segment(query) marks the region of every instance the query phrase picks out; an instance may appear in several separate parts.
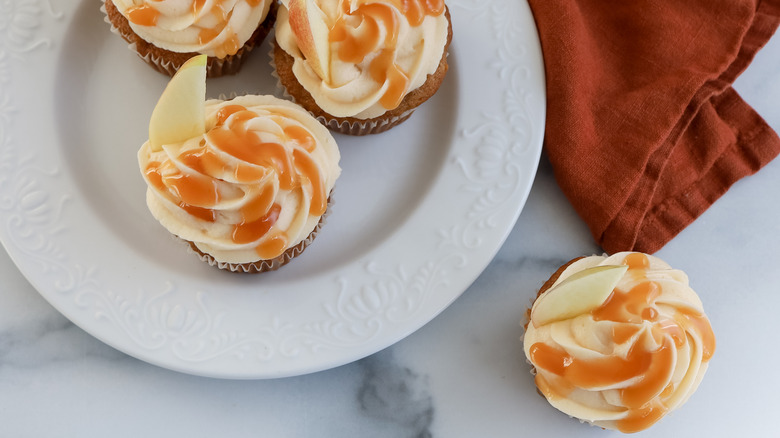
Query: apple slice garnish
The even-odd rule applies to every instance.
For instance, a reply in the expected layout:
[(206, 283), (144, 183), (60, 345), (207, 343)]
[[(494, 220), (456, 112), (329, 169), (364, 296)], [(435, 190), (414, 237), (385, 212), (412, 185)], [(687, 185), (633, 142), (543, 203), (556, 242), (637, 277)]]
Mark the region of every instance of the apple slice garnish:
[(149, 140), (152, 151), (160, 151), (165, 144), (178, 143), (205, 133), (205, 113), (206, 71), (207, 55), (197, 55), (184, 63), (168, 83), (154, 108), (149, 125)]
[(531, 314), (531, 322), (537, 327), (550, 323), (575, 317), (588, 312), (602, 305), (612, 293), (615, 287), (628, 269), (627, 265), (603, 265), (582, 270), (572, 275), (540, 296), (533, 307)]
[(330, 66), (329, 29), (325, 21), (325, 16), (313, 0), (290, 0), (288, 5), (289, 15), (289, 23), (292, 31), (295, 35), (298, 45), (306, 60), (317, 75), (326, 83), (330, 82)]

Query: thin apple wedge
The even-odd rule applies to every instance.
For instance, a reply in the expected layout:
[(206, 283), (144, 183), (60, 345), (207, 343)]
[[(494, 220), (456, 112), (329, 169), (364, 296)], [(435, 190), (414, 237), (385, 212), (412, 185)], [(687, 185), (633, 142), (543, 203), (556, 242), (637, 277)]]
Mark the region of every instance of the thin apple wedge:
[(317, 75), (326, 83), (330, 82), (330, 59), (329, 36), (330, 31), (326, 23), (324, 14), (319, 8), (314, 0), (290, 0), (288, 5), (289, 15), (289, 23), (292, 31), (295, 35), (298, 45), (306, 60)]
[(534, 306), (531, 313), (531, 322), (537, 327), (553, 322), (572, 318), (590, 311), (602, 305), (612, 293), (615, 287), (629, 268), (625, 265), (604, 265), (585, 269), (572, 275), (540, 296)]
[(166, 144), (180, 142), (205, 133), (206, 59), (207, 55), (198, 55), (185, 62), (168, 83), (154, 109), (149, 124), (149, 140), (152, 151), (158, 151)]

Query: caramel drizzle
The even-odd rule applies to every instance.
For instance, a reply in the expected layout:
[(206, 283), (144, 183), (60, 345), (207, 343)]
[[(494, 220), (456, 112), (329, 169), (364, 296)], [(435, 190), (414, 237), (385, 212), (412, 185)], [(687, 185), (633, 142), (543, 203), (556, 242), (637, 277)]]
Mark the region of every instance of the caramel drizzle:
[[(225, 9), (226, 0), (215, 0), (208, 14), (202, 15), (206, 0), (193, 0), (191, 5), (190, 12), (196, 24), (203, 22), (205, 17), (213, 17), (217, 21), (213, 26), (201, 28), (198, 34), (198, 44), (205, 45), (209, 43), (219, 36), (224, 35), (223, 41), (213, 48), (216, 58), (223, 58), (234, 55), (240, 50), (241, 44), (236, 33), (228, 24), (233, 12)], [(159, 10), (149, 3), (159, 0), (149, 0), (141, 5), (128, 8), (126, 15), (130, 22), (142, 26), (155, 26), (160, 16)], [(259, 7), (264, 0), (244, 0), (250, 7)]]
[[(201, 141), (200, 147), (180, 153), (177, 158), (187, 169), (178, 169), (171, 159), (160, 162), (150, 162), (145, 170), (146, 178), (152, 186), (194, 217), (205, 222), (216, 222), (219, 213), (215, 208), (222, 199), (220, 186), (226, 182), (218, 177), (227, 173), (238, 182), (244, 184), (263, 184), (240, 210), (241, 221), (233, 225), (230, 238), (235, 244), (245, 244), (264, 239), (256, 248), (257, 254), (263, 259), (271, 259), (281, 254), (288, 246), (289, 237), (282, 230), (272, 230), (281, 213), (281, 205), (275, 202), (277, 190), (271, 178), (263, 178), (269, 171), (277, 177), (279, 189), (293, 191), (307, 187), (311, 197), (309, 215), (321, 216), (327, 208), (327, 190), (324, 177), (310, 154), (316, 148), (317, 142), (309, 131), (299, 125), (290, 125), (284, 128), (284, 141), (288, 147), (279, 143), (265, 142), (247, 125), (257, 114), (239, 105), (225, 105), (217, 113), (217, 122), (215, 127), (205, 134), (208, 141)], [(232, 169), (220, 154), (226, 154), (240, 161)]]
[[(361, 3), (354, 11), (350, 11), (350, 1), (343, 0), (341, 10), (341, 15), (336, 21), (329, 34), (329, 42), (342, 42), (336, 54), (341, 61), (356, 64), (360, 63), (370, 54), (378, 52), (369, 64), (368, 71), (373, 80), (381, 84), (389, 84), (379, 103), (388, 110), (398, 107), (409, 89), (410, 79), (407, 73), (395, 62), (400, 26), (397, 10), (413, 26), (419, 26), (427, 16), (437, 16), (443, 14), (445, 9), (443, 0), (389, 0), (384, 3)], [(349, 16), (359, 16), (361, 23), (361, 31), (349, 25)], [(382, 39), (382, 29), (386, 30)]]
[(130, 7), (126, 12), (128, 21), (141, 26), (155, 26), (160, 15), (160, 12), (152, 6), (145, 3), (144, 5)]
[[(621, 401), (628, 411), (626, 417), (616, 422), (618, 429), (624, 432), (634, 432), (645, 429), (659, 420), (669, 409), (663, 402), (674, 392), (673, 384), (669, 383), (674, 367), (674, 350), (687, 342), (686, 332), (697, 332), (702, 340), (702, 362), (710, 361), (715, 349), (715, 338), (708, 320), (704, 315), (689, 309), (678, 310), (672, 319), (660, 319), (654, 304), (661, 292), (658, 283), (647, 280), (639, 283), (629, 291), (615, 290), (603, 305), (590, 312), (594, 320), (619, 322), (613, 330), (612, 339), (618, 345), (636, 337), (626, 357), (611, 356), (595, 360), (584, 360), (570, 355), (564, 351), (540, 342), (532, 345), (530, 349), (531, 362), (537, 367), (545, 370), (558, 377), (554, 379), (546, 379), (540, 372), (536, 377), (536, 384), (549, 400), (563, 398), (574, 388), (596, 389), (618, 384), (639, 377), (632, 385), (620, 389)], [(650, 263), (645, 254), (633, 253), (624, 260), (634, 274), (643, 276)], [(643, 322), (652, 322), (650, 330), (643, 330)], [(643, 345), (659, 345), (654, 349), (644, 349)]]

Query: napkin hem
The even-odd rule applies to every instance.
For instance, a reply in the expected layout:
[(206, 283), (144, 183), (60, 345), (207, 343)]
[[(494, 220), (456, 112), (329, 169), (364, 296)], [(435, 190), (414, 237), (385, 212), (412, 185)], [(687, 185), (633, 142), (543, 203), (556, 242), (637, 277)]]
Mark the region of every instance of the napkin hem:
[(748, 106), (731, 87), (726, 93), (725, 106), (741, 107), (744, 112), (745, 123), (753, 123), (752, 127), (737, 133), (736, 138), (701, 176), (686, 188), (676, 195), (666, 199), (651, 209), (640, 225), (641, 230), (634, 245), (634, 250), (649, 253), (657, 251), (686, 228), (689, 224), (699, 217), (717, 200), (722, 196), (739, 180), (746, 176), (754, 174), (780, 154), (780, 138), (753, 109)]
[[(595, 224), (590, 225), (596, 241), (609, 253), (630, 250), (652, 253), (660, 249), (703, 213), (738, 180), (756, 172), (780, 153), (780, 140), (771, 128), (733, 89), (730, 85), (747, 67), (757, 53), (773, 35), (780, 23), (780, 6), (772, 2), (761, 2), (757, 7), (752, 24), (745, 33), (737, 55), (719, 77), (706, 81), (696, 92), (664, 143), (649, 156), (642, 173), (629, 191), (629, 195), (601, 233), (594, 229)], [(699, 178), (670, 197), (654, 204), (656, 192), (663, 181), (664, 171), (674, 150), (703, 108), (708, 105), (714, 105), (721, 122), (728, 126), (736, 137), (735, 142), (723, 149), (710, 168), (699, 168), (690, 170), (701, 172)], [(752, 140), (762, 136), (768, 149), (762, 154), (751, 145)], [(713, 169), (723, 168), (730, 159), (737, 168), (728, 174), (713, 173)], [(749, 155), (763, 157), (752, 166), (742, 166)], [(727, 118), (720, 117), (727, 106)]]

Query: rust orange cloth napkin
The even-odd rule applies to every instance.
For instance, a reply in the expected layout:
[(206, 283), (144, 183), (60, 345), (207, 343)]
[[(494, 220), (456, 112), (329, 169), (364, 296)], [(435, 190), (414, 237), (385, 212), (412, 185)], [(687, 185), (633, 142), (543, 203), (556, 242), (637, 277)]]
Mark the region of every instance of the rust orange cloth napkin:
[(740, 178), (754, 173), (780, 153), (780, 139), (758, 114), (737, 95), (731, 84), (780, 25), (780, 0), (529, 0), (539, 32), (546, 71), (548, 108), (544, 147), (553, 167), (557, 181), (602, 248), (609, 253), (626, 250), (656, 252), (695, 219)]

